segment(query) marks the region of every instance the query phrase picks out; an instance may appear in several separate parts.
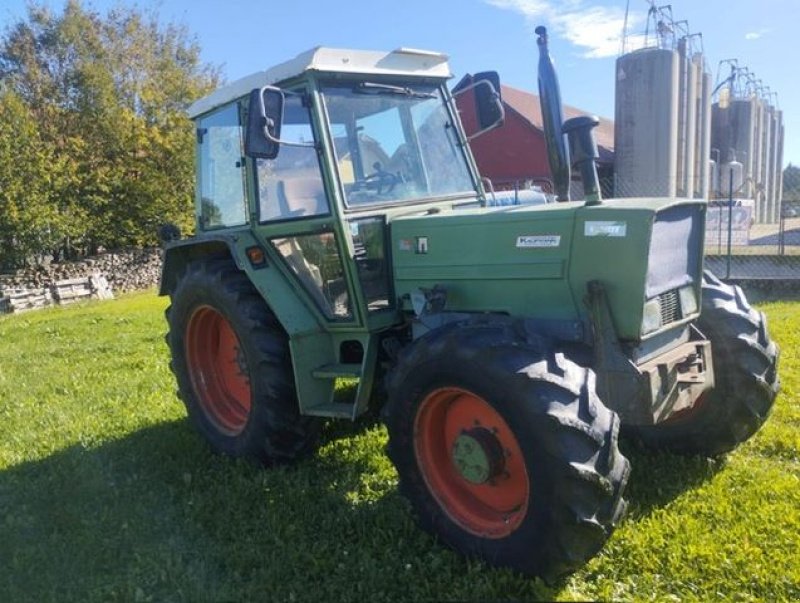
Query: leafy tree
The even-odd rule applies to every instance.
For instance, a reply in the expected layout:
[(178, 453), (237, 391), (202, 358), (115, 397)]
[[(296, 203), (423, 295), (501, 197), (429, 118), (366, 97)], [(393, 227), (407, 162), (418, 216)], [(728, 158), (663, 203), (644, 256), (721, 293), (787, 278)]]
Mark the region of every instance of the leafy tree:
[[(43, 4), (31, 4), (26, 18), (10, 27), (0, 40), (0, 73), (5, 111), (0, 116), (0, 148), (9, 153), (19, 144), (12, 139), (18, 127), (13, 119), (24, 119), (29, 145), (23, 153), (37, 153), (24, 176), (14, 169), (17, 163), (0, 158), (0, 202), (25, 210), (31, 219), (38, 215), (36, 231), (49, 233), (41, 240), (48, 250), (72, 255), (94, 251), (98, 246), (113, 247), (154, 243), (158, 224), (167, 221), (177, 222), (184, 232), (192, 230), (194, 133), (184, 111), (188, 104), (218, 85), (219, 70), (201, 63), (199, 46), (183, 26), (159, 24), (156, 14), (123, 7), (110, 10), (105, 16), (83, 6), (79, 0), (68, 0), (62, 14), (54, 14)], [(8, 240), (23, 236), (9, 223)]]
[(85, 218), (79, 207), (58, 203), (59, 191), (68, 188), (74, 176), (70, 162), (59, 156), (40, 137), (37, 122), (22, 100), (12, 91), (0, 91), (0, 256), (7, 267), (21, 264), (27, 259), (58, 248), (62, 242), (75, 236), (73, 226)]
[(790, 164), (785, 169), (783, 175), (783, 199), (786, 201), (800, 201), (800, 167)]

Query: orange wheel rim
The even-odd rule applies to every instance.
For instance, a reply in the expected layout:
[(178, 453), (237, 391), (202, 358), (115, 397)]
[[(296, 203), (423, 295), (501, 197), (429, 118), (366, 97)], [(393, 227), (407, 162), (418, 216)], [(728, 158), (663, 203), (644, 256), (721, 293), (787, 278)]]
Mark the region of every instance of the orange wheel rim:
[(195, 310), (189, 320), (185, 340), (189, 373), (195, 393), (205, 414), (218, 430), (229, 435), (237, 435), (245, 428), (251, 409), (251, 397), (249, 377), (245, 357), (238, 338), (228, 320), (215, 309), (209, 306), (201, 306)]
[(506, 422), (494, 408), (481, 397), (463, 389), (447, 387), (435, 389), (422, 401), (415, 420), (414, 445), (417, 462), (429, 490), (450, 519), (470, 533), (486, 538), (502, 538), (517, 529), (526, 515), (530, 491), (527, 467), (516, 437)]

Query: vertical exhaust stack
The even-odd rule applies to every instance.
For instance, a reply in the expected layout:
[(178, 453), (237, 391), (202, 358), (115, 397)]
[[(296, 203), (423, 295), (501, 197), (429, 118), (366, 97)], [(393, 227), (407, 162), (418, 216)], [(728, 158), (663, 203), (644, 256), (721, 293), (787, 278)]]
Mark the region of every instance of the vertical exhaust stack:
[(537, 42), (540, 54), (538, 66), (538, 84), (545, 138), (549, 162), (558, 201), (570, 201), (569, 190), (571, 176), (569, 152), (562, 129), (563, 125), (563, 113), (559, 86), (554, 66), (549, 53), (547, 31), (545, 27), (539, 25), (534, 32), (539, 36)]

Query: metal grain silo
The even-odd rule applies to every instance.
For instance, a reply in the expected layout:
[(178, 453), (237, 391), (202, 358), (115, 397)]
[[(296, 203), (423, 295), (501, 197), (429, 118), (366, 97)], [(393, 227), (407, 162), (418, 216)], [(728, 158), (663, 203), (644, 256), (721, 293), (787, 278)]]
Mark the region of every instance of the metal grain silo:
[(768, 102), (762, 100), (762, 107), (760, 133), (761, 146), (760, 147), (760, 164), (759, 175), (757, 181), (759, 185), (758, 208), (757, 214), (760, 222), (765, 223), (769, 222), (770, 181), (771, 177), (770, 170), (771, 128), (771, 108)]
[(694, 139), (696, 123), (696, 90), (697, 72), (689, 52), (688, 39), (684, 37), (678, 43), (679, 66), (677, 157), (677, 167), (676, 171), (677, 183), (676, 189), (678, 197), (692, 197), (694, 173), (694, 160), (695, 150)]
[(696, 183), (694, 191), (694, 198), (709, 198), (711, 185), (710, 179), (711, 133), (711, 94), (712, 86), (710, 73), (704, 70), (703, 55), (697, 55), (696, 60), (699, 66), (698, 97), (697, 146), (695, 167)]
[(678, 125), (679, 57), (675, 51), (657, 48), (646, 48), (620, 56), (616, 63), (615, 150), (615, 194), (620, 197), (643, 196), (676, 196), (677, 140)]
[(781, 216), (783, 192), (783, 167), (784, 145), (784, 130), (783, 113), (780, 109), (775, 112), (777, 116), (776, 161), (776, 180), (775, 191), (777, 220), (779, 221)]
[(753, 143), (752, 174), (754, 190), (753, 191), (753, 197), (755, 201), (755, 218), (757, 222), (764, 222), (764, 206), (765, 202), (764, 197), (764, 149), (765, 137), (764, 132), (766, 120), (765, 117), (765, 104), (759, 99), (754, 99), (755, 109), (755, 117), (753, 129)]
[(754, 192), (753, 181), (755, 177), (756, 142), (757, 106), (755, 99), (733, 99), (725, 107), (716, 102), (712, 108), (712, 137), (711, 147), (719, 149), (721, 163), (737, 160), (743, 164), (745, 181), (741, 193), (742, 198), (752, 198)]
[(771, 223), (778, 223), (780, 210), (779, 205), (778, 185), (780, 177), (779, 174), (778, 155), (779, 129), (779, 111), (771, 105), (770, 110), (770, 136), (769, 159), (769, 193), (767, 217), (767, 221)]
[(719, 174), (719, 169), (717, 161), (713, 159), (708, 160), (709, 172), (709, 191), (708, 198), (711, 199), (718, 197), (720, 185)]

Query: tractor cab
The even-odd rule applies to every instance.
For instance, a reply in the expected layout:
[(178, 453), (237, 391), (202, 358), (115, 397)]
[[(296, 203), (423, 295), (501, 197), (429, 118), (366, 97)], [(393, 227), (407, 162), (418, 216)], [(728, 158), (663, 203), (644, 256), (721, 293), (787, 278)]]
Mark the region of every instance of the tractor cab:
[[(162, 293), (174, 286), (184, 265), (194, 257), (216, 249), (230, 254), (240, 269), (245, 270), (289, 335), (299, 397), (310, 413), (354, 417), (365, 409), (378, 345), (375, 334), (398, 324), (399, 309), (391, 272), (388, 222), (398, 215), (434, 213), (455, 207), (478, 207), (485, 203), (484, 191), (446, 83), (451, 76), (446, 55), (413, 49), (378, 52), (316, 48), (269, 70), (239, 80), (194, 103), (189, 110), (197, 135), (197, 237), (170, 245), (162, 281)], [(503, 122), (496, 74), (484, 74), (462, 92), (475, 100), (479, 129), (487, 130)], [(365, 384), (356, 404), (333, 405), (333, 382), (340, 377), (357, 377)]]
[[(384, 53), (317, 48), (273, 69), (234, 83), (195, 103), (189, 112), (197, 124), (198, 156), (198, 230), (205, 233), (251, 225), (260, 244), (275, 250), (312, 304), (318, 320), (335, 326), (365, 327), (370, 315), (394, 308), (387, 260), (385, 217), (400, 212), (425, 212), (443, 204), (480, 205), (484, 199), (482, 187), (445, 83), (450, 76), (445, 54), (405, 49)], [(475, 95), (483, 100), (479, 112), (487, 128), (502, 118), (502, 110), (492, 93)], [(472, 86), (496, 90), (487, 80)]]

